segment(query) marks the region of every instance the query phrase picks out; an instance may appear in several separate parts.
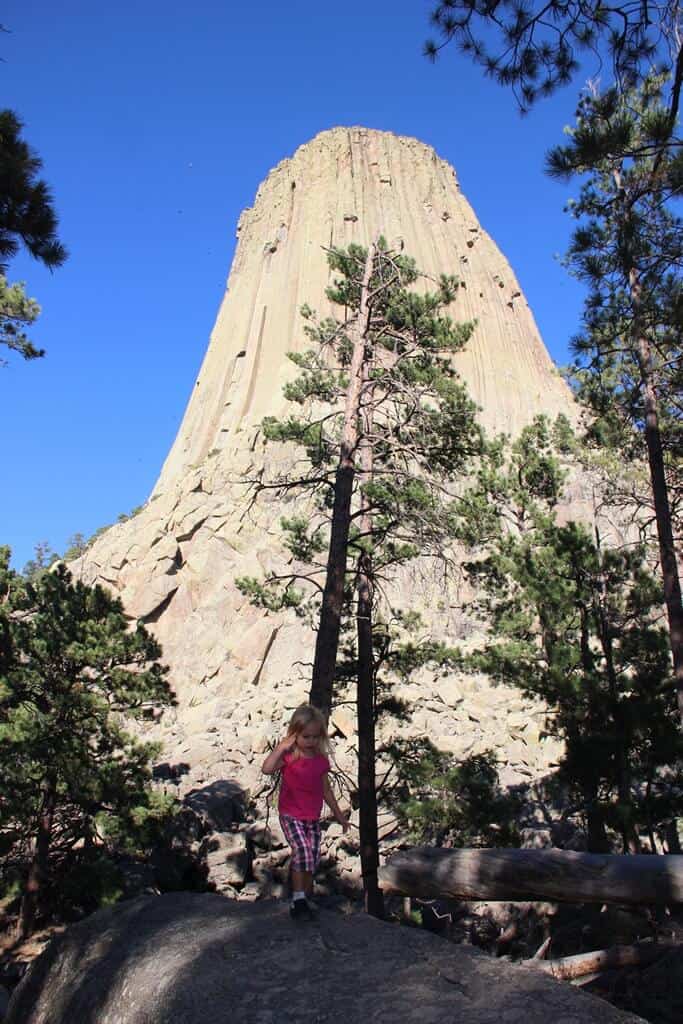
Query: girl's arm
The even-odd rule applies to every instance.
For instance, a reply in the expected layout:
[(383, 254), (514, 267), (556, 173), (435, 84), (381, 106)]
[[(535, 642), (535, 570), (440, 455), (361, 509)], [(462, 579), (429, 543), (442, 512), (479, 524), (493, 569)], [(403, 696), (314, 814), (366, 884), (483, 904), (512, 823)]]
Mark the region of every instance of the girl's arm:
[(349, 822), (346, 816), (341, 810), (335, 797), (330, 783), (328, 774), (326, 772), (323, 778), (323, 797), (325, 801), (330, 808), (336, 821), (342, 826), (344, 834), (349, 830)]
[(278, 743), (273, 750), (271, 750), (265, 759), (262, 768), (262, 772), (266, 774), (273, 774), (280, 770), (284, 756), (287, 752), (293, 748), (295, 741), (295, 736), (290, 734)]

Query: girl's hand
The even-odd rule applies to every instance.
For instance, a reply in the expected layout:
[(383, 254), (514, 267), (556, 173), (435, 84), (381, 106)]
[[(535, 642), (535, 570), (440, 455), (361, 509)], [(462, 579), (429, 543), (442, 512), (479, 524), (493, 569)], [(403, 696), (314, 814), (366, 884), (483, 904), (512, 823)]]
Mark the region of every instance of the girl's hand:
[(266, 757), (262, 766), (262, 771), (266, 774), (274, 774), (282, 768), (283, 760), (286, 753), (294, 748), (296, 737), (294, 734), (290, 734), (276, 744)]
[(341, 825), (344, 835), (349, 831), (350, 825), (349, 819), (345, 817), (341, 817), (336, 820)]

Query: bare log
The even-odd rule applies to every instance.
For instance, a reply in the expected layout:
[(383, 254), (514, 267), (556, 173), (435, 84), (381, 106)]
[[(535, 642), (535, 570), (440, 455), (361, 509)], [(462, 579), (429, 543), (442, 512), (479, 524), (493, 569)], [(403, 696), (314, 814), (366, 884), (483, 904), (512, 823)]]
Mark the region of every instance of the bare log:
[(640, 966), (651, 963), (673, 947), (650, 943), (616, 946), (607, 949), (588, 952), (551, 960), (539, 960), (533, 958), (523, 962), (527, 965), (562, 980), (570, 980), (590, 974), (596, 974), (609, 969), (627, 966)]
[(548, 950), (552, 942), (552, 936), (548, 936), (530, 959), (531, 962), (542, 961), (545, 957)]
[(454, 899), (500, 901), (549, 900), (560, 902), (593, 902), (635, 905), (650, 904), (664, 905), (683, 902), (683, 855), (600, 855), (557, 850), (481, 849), (452, 850), (439, 848), (421, 847), (398, 853), (379, 872), (380, 884), (384, 891), (424, 898), (450, 897)]

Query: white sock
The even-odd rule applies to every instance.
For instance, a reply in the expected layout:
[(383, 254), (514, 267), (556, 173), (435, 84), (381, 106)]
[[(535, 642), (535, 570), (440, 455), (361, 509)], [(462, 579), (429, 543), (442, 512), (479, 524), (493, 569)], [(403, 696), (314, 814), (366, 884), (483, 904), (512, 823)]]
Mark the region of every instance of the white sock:
[(293, 901), (296, 901), (300, 899), (305, 899), (305, 892), (303, 891), (294, 891), (292, 897)]

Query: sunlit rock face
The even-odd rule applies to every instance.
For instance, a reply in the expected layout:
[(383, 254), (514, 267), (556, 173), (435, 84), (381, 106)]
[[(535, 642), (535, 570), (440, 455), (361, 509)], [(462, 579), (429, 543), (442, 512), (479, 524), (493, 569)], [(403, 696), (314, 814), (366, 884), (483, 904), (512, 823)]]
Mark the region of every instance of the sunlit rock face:
[(304, 303), (323, 311), (329, 277), (323, 247), (367, 243), (381, 233), (393, 247), (403, 246), (426, 274), (455, 273), (465, 286), (453, 314), (464, 320), (476, 319), (479, 326), (466, 352), (457, 362), (488, 427), (515, 433), (538, 409), (553, 414), (567, 409), (568, 395), (542, 343), (531, 312), (508, 262), (481, 225), (460, 189), (454, 169), (419, 140), (358, 128), (338, 128), (323, 132), (275, 168), (258, 190), (253, 207), (243, 212), (237, 228), (239, 241), (225, 296), (180, 430), (163, 469), (154, 493), (162, 493), (183, 480), (189, 468), (201, 464), (212, 450), (221, 453), (232, 448), (236, 433), (283, 409), (281, 386), (288, 369), (287, 353), (306, 345), (299, 310)]
[[(514, 434), (537, 413), (573, 415), (570, 395), (547, 354), (512, 269), (461, 194), (454, 169), (418, 140), (361, 128), (338, 128), (323, 132), (277, 166), (258, 189), (253, 207), (243, 212), (237, 228), (239, 241), (221, 308), (181, 426), (150, 500), (138, 515), (104, 533), (74, 568), (89, 580), (102, 582), (119, 593), (131, 617), (144, 619), (160, 638), (180, 704), (153, 728), (169, 761), (189, 764), (181, 789), (226, 778), (254, 790), (263, 749), (307, 691), (314, 638), (309, 627), (294, 616), (271, 615), (250, 606), (233, 584), (238, 575), (262, 575), (283, 562), (277, 527), (284, 505), (264, 497), (251, 506), (242, 479), (246, 470), (252, 477), (291, 455), (263, 445), (258, 426), (263, 417), (286, 409), (281, 387), (293, 370), (286, 353), (307, 347), (299, 308), (304, 302), (324, 315), (331, 311), (324, 294), (330, 279), (323, 247), (365, 243), (380, 234), (412, 256), (425, 274), (455, 273), (463, 284), (451, 314), (458, 320), (477, 319), (476, 332), (456, 363), (489, 428)], [(489, 747), (502, 751), (509, 782), (537, 777), (558, 754), (554, 742), (539, 737), (543, 711), (481, 679), (425, 676), (401, 688), (414, 713), (407, 732), (425, 735), (457, 755)], [(472, 638), (458, 578), (444, 591), (441, 579), (415, 569), (398, 580), (396, 594), (424, 613), (426, 628), (453, 644)], [(352, 769), (353, 721), (345, 707), (334, 718), (337, 758)]]

